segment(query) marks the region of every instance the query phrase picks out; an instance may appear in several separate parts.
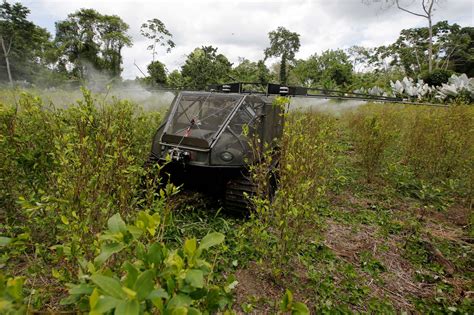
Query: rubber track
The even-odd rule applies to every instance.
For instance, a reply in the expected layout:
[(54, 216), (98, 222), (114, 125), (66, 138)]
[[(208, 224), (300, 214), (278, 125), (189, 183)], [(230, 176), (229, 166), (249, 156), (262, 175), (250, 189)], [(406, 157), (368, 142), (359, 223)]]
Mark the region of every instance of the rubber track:
[(250, 203), (247, 197), (250, 197), (256, 193), (256, 188), (254, 184), (249, 180), (243, 177), (236, 179), (230, 180), (227, 184), (225, 196), (225, 209), (233, 212), (244, 213), (249, 211)]

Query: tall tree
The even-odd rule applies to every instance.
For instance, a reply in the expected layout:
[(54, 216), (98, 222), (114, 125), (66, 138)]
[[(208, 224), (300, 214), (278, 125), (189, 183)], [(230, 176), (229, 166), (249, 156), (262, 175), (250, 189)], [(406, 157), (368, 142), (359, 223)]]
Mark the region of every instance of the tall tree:
[(217, 53), (217, 48), (210, 46), (203, 46), (200, 48), (196, 48), (187, 58), (181, 72), (183, 79), (186, 85), (192, 88), (199, 89), (203, 89), (210, 84), (222, 83), (229, 80), (232, 65), (224, 55)]
[(353, 68), (348, 56), (343, 50), (328, 50), (323, 52), (320, 56), (317, 54), (312, 55), (306, 60), (298, 60), (292, 71), (292, 75), (296, 78), (297, 83), (307, 86), (329, 88), (340, 86), (345, 86), (351, 83), (352, 79), (352, 74)]
[(120, 17), (113, 15), (103, 15), (92, 9), (82, 9), (74, 13), (69, 14), (67, 19), (56, 23), (56, 43), (60, 51), (60, 66), (66, 68), (72, 68), (71, 74), (80, 78), (84, 78), (91, 67), (97, 70), (103, 70), (114, 76), (119, 76), (121, 72), (122, 57), (121, 52), (122, 48), (132, 44), (131, 37), (126, 33), (129, 27)]
[(168, 86), (172, 88), (183, 88), (184, 86), (184, 82), (183, 78), (181, 74), (178, 70), (174, 70), (168, 75), (167, 82)]
[(264, 62), (264, 60), (259, 60), (257, 63), (257, 82), (263, 84), (268, 84), (270, 81), (272, 77), (270, 73), (270, 71), (266, 66)]
[(352, 62), (353, 66), (355, 72), (360, 72), (369, 68), (369, 62), (370, 56), (372, 53), (371, 49), (361, 46), (355, 45), (347, 49), (347, 53), (349, 57), (349, 58)]
[(474, 27), (465, 27), (460, 29), (458, 33), (452, 35), (452, 39), (450, 42), (450, 50), (448, 47), (447, 61), (446, 66), (455, 71), (460, 73), (464, 73), (470, 77), (474, 77)]
[[(386, 49), (391, 60), (390, 65), (402, 68), (406, 75), (413, 77), (418, 76), (428, 70), (429, 59), (428, 56), (429, 43), (428, 45), (429, 32), (427, 27), (413, 28), (401, 30), (399, 38), (393, 44), (389, 45)], [(435, 68), (447, 69), (450, 64), (450, 57), (459, 50), (464, 49), (469, 40), (460, 33), (461, 27), (457, 24), (450, 24), (446, 21), (440, 21), (432, 26), (432, 36), (434, 43), (432, 46), (432, 55), (431, 60)]]
[(318, 84), (321, 78), (319, 57), (316, 53), (305, 60), (301, 59), (295, 61), (295, 65), (292, 70), (290, 74), (290, 78), (295, 84), (302, 85), (308, 87), (312, 87)]
[(262, 59), (257, 62), (253, 62), (245, 58), (239, 58), (239, 64), (232, 69), (232, 79), (236, 81), (243, 82), (252, 82), (266, 84), (270, 81), (270, 72), (263, 61)]
[(383, 3), (389, 6), (395, 6), (399, 9), (407, 13), (427, 19), (428, 23), (428, 30), (429, 34), (428, 39), (428, 70), (430, 74), (433, 69), (433, 15), (435, 7), (439, 2), (441, 0), (416, 0), (421, 5), (421, 9), (417, 11), (413, 10), (409, 8), (410, 4), (414, 2), (412, 0), (408, 4), (401, 0), (365, 0), (366, 3), (374, 2)]
[(43, 48), (49, 40), (50, 35), (43, 29), (38, 27), (27, 19), (30, 12), (28, 8), (19, 3), (10, 4), (4, 0), (0, 5), (0, 48), (3, 55), (3, 60), (7, 73), (8, 81), (13, 85), (13, 77), (12, 70), (15, 70), (17, 78), (27, 79), (27, 75), (32, 65), (36, 62), (42, 59)]
[(264, 50), (265, 58), (266, 59), (270, 57), (281, 57), (280, 66), (280, 81), (283, 85), (287, 83), (287, 65), (288, 61), (294, 60), (295, 55), (298, 51), (300, 47), (300, 35), (294, 32), (292, 32), (283, 27), (279, 26), (276, 30), (269, 32), (270, 47), (269, 47)]
[(131, 46), (132, 42), (130, 36), (126, 33), (129, 27), (121, 18), (115, 15), (103, 15), (101, 19), (102, 21), (99, 35), (100, 35), (102, 43), (101, 51), (102, 57), (102, 68), (108, 70), (113, 77), (119, 77), (122, 71), (121, 65), (123, 61), (122, 54), (122, 50), (124, 46)]
[(257, 63), (249, 60), (245, 58), (239, 57), (239, 64), (235, 67), (232, 70), (232, 79), (236, 81), (243, 82), (257, 82), (258, 68)]
[(172, 35), (161, 20), (155, 18), (149, 20), (142, 24), (140, 31), (141, 35), (151, 40), (153, 42), (146, 48), (152, 51), (152, 62), (154, 61), (157, 53), (157, 46), (166, 47), (166, 51), (169, 53), (171, 49), (175, 47), (175, 43), (172, 39)]
[(158, 61), (152, 61), (147, 67), (149, 77), (146, 78), (149, 83), (156, 85), (162, 85), (166, 84), (167, 79), (166, 70), (164, 64)]

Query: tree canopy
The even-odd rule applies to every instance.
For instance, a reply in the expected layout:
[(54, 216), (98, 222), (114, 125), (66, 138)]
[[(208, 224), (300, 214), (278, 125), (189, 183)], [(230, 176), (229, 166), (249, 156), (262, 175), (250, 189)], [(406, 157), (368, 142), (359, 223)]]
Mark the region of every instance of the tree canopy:
[(196, 48), (187, 58), (182, 68), (181, 72), (185, 85), (191, 88), (198, 89), (204, 89), (210, 84), (223, 83), (231, 79), (230, 74), (232, 65), (224, 55), (217, 53), (218, 48), (211, 46), (203, 46), (200, 48)]
[[(323, 52), (315, 51), (307, 58), (295, 59), (300, 47), (300, 35), (281, 26), (268, 33), (269, 45), (264, 50), (261, 59), (250, 60), (243, 55), (234, 66), (216, 46), (204, 46), (196, 48), (186, 56), (185, 62), (168, 73), (162, 57), (176, 46), (171, 33), (162, 20), (156, 17), (145, 21), (140, 28), (140, 34), (147, 39), (147, 48), (151, 53), (150, 59), (145, 62), (148, 74), (142, 73), (146, 78), (136, 80), (141, 83), (179, 88), (205, 89), (209, 84), (226, 83), (233, 81), (267, 83), (271, 82), (312, 87), (350, 89), (367, 88), (375, 85), (389, 86), (391, 80), (395, 81), (407, 76), (415, 79), (420, 78), (437, 85), (444, 83), (454, 73), (465, 73), (470, 77), (474, 77), (474, 30), (472, 26), (464, 27), (444, 21), (431, 23), (432, 13), (438, 2), (434, 0), (401, 1), (391, 0), (364, 0), (367, 4), (376, 2), (384, 6), (395, 6), (404, 11), (427, 18), (429, 22), (427, 26), (402, 29), (398, 37), (393, 43), (375, 47), (353, 46), (347, 49), (331, 49)], [(60, 84), (65, 81), (80, 82), (97, 78), (109, 83), (111, 78), (120, 79), (123, 61), (123, 49), (132, 45), (128, 24), (116, 15), (105, 15), (93, 9), (81, 9), (68, 15), (66, 19), (57, 22), (54, 40), (47, 31), (29, 20), (30, 10), (22, 4), (3, 1), (0, 5), (0, 82), (24, 81), (45, 86)], [(268, 64), (271, 57), (279, 58), (278, 63)], [(420, 12), (408, 4), (421, 4)]]
[(149, 77), (147, 77), (147, 81), (152, 84), (155, 85), (165, 85), (167, 81), (166, 69), (164, 64), (158, 61), (152, 61), (147, 67)]
[(74, 13), (69, 14), (67, 19), (56, 23), (56, 37), (55, 41), (59, 52), (59, 65), (66, 71), (79, 78), (84, 78), (95, 70), (104, 71), (114, 77), (120, 76), (121, 71), (122, 57), (121, 52), (123, 47), (132, 45), (131, 37), (127, 33), (129, 26), (119, 17), (115, 15), (103, 15), (92, 9), (82, 9)]
[(292, 72), (296, 83), (308, 86), (316, 86), (326, 88), (333, 88), (339, 86), (346, 86), (351, 83), (352, 79), (353, 66), (349, 59), (349, 56), (342, 50), (327, 50), (320, 55), (316, 54), (313, 55), (306, 60), (298, 60)]
[(300, 35), (294, 32), (292, 32), (283, 27), (279, 26), (276, 30), (269, 32), (270, 46), (264, 50), (265, 58), (274, 57), (281, 57), (280, 66), (280, 82), (284, 84), (287, 83), (287, 62), (293, 60), (300, 47)]
[(154, 61), (157, 54), (157, 46), (166, 47), (166, 52), (171, 52), (171, 49), (175, 47), (175, 43), (172, 39), (172, 35), (161, 20), (155, 18), (149, 20), (141, 25), (140, 34), (153, 42), (146, 48), (152, 51), (152, 61)]
[(33, 81), (34, 77), (39, 67), (48, 64), (51, 60), (51, 54), (52, 44), (50, 40), (51, 36), (46, 30), (37, 26), (27, 19), (30, 12), (28, 8), (19, 3), (11, 4), (5, 1), (0, 4), (0, 54), (4, 57), (0, 59), (0, 67), (7, 70), (0, 72), (0, 80), (24, 80)]

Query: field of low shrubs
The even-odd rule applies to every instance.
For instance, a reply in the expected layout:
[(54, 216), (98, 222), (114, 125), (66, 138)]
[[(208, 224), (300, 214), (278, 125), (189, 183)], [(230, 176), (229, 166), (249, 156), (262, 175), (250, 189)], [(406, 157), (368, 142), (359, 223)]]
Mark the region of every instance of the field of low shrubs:
[[(284, 135), (280, 142), (278, 173), (279, 188), (273, 198), (252, 196), (254, 207), (248, 217), (232, 215), (204, 197), (158, 181), (159, 167), (144, 168), (153, 135), (164, 114), (162, 110), (142, 107), (135, 102), (82, 90), (82, 98), (66, 100), (61, 106), (29, 93), (5, 91), (0, 104), (0, 313), (13, 314), (41, 311), (64, 311), (102, 314), (292, 313), (296, 314), (365, 312), (390, 314), (399, 312), (468, 314), (473, 312), (474, 168), (474, 106), (454, 105), (445, 108), (392, 104), (370, 104), (346, 110), (339, 115), (316, 111), (287, 112)], [(267, 165), (253, 165), (250, 170), (258, 187), (265, 187)]]

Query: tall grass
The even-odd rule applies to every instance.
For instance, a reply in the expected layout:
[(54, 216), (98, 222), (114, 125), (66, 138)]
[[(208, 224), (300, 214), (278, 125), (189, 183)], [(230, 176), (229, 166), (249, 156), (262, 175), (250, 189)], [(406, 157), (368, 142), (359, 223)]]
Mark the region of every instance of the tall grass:
[[(160, 112), (148, 112), (127, 101), (115, 99), (96, 99), (87, 91), (83, 91), (83, 99), (67, 106), (58, 108), (30, 94), (23, 94), (10, 103), (0, 105), (0, 227), (2, 236), (0, 246), (8, 245), (7, 254), (0, 255), (0, 265), (14, 275), (28, 275), (25, 285), (32, 293), (30, 298), (33, 308), (43, 306), (58, 296), (65, 296), (65, 283), (87, 280), (84, 274), (102, 273), (108, 277), (112, 271), (119, 278), (126, 273), (128, 259), (141, 268), (147, 252), (153, 244), (164, 242), (167, 222), (171, 216), (164, 197), (157, 193), (152, 181), (145, 182), (151, 186), (143, 191), (143, 180), (146, 176), (143, 166), (148, 154), (152, 136), (161, 119)], [(250, 239), (251, 246), (241, 238), (231, 242), (250, 251), (270, 266), (276, 281), (285, 272), (291, 272), (299, 257), (308, 251), (308, 245), (318, 241), (328, 205), (329, 196), (340, 178), (338, 162), (342, 161), (362, 177), (354, 184), (379, 188), (390, 187), (431, 204), (439, 195), (462, 199), (472, 206), (474, 191), (474, 108), (467, 106), (440, 108), (367, 105), (339, 117), (321, 113), (294, 112), (286, 114), (284, 132), (276, 150), (257, 152), (263, 162), (251, 166), (251, 173), (261, 195), (254, 198), (255, 208), (241, 234)], [(174, 256), (193, 252), (196, 241), (185, 242), (184, 250), (168, 252)], [(278, 182), (276, 194), (269, 194), (269, 177)], [(98, 265), (95, 261), (109, 251), (110, 255)], [(115, 250), (126, 245), (127, 249), (114, 257)], [(141, 246), (135, 240), (147, 235)], [(176, 280), (182, 281), (182, 274), (176, 270)], [(163, 195), (177, 192), (172, 186)], [(107, 225), (110, 231), (101, 233)]]
[(254, 182), (259, 186), (266, 186), (269, 178), (265, 175), (269, 168), (268, 161), (277, 158), (276, 169), (278, 189), (272, 201), (266, 196), (256, 196), (253, 200), (255, 208), (250, 225), (254, 230), (251, 234), (256, 247), (262, 256), (267, 257), (272, 266), (272, 271), (277, 275), (286, 270), (306, 244), (314, 238), (318, 229), (318, 208), (322, 202), (326, 200), (326, 193), (332, 179), (337, 147), (336, 134), (336, 119), (330, 115), (318, 114), (308, 114), (304, 112), (295, 112), (285, 115), (285, 127), (277, 155), (274, 151), (262, 155), (265, 163), (255, 164), (251, 170)]
[(23, 246), (13, 247), (8, 259), (22, 259), (35, 252), (34, 265), (42, 272), (49, 270), (49, 265), (61, 264), (64, 268), (60, 279), (72, 280), (77, 272), (77, 264), (80, 259), (93, 257), (97, 251), (96, 234), (104, 228), (108, 219), (114, 214), (119, 213), (126, 219), (138, 209), (140, 182), (144, 171), (142, 166), (148, 154), (154, 127), (159, 125), (161, 117), (160, 112), (144, 112), (130, 102), (114, 99), (99, 102), (87, 91), (83, 91), (83, 99), (67, 108), (57, 108), (52, 105), (44, 104), (40, 98), (27, 94), (21, 94), (15, 104), (0, 104), (0, 161), (0, 207), (3, 211), (2, 218), (2, 234), (16, 240), (21, 234)]
[[(173, 224), (170, 204), (167, 198), (178, 191), (172, 184), (160, 185), (158, 176), (161, 166), (144, 167), (150, 148), (152, 137), (161, 121), (161, 113), (146, 111), (126, 100), (95, 98), (88, 90), (83, 90), (83, 99), (66, 106), (45, 105), (41, 99), (28, 94), (22, 94), (14, 104), (0, 104), (1, 205), (5, 212), (0, 223), (0, 248), (7, 250), (0, 257), (0, 267), (6, 266), (7, 277), (0, 273), (0, 313), (14, 311), (28, 302), (21, 310), (54, 309), (72, 309), (74, 314), (80, 312), (102, 313), (112, 311), (130, 314), (149, 313), (187, 313), (188, 309), (215, 312), (226, 309), (231, 301), (228, 297), (230, 290), (213, 281), (211, 273), (218, 257), (211, 266), (201, 254), (224, 241), (224, 235), (210, 232), (199, 244), (195, 238), (183, 240), (182, 249), (174, 250), (165, 243), (166, 228)], [(25, 299), (22, 294), (25, 290), (30, 295)]]
[(454, 106), (447, 108), (420, 107), (412, 106), (405, 107), (399, 106), (390, 108), (378, 105), (368, 105), (354, 113), (348, 114), (345, 118), (348, 123), (347, 128), (352, 136), (359, 166), (368, 181), (383, 177), (402, 189), (406, 188), (407, 181), (412, 186), (428, 185), (451, 188), (453, 196), (463, 197), (472, 204), (473, 191), (472, 186), (474, 155), (474, 108), (470, 106)]
[(345, 121), (350, 132), (350, 136), (355, 150), (358, 155), (357, 162), (363, 171), (366, 181), (371, 182), (375, 179), (382, 169), (387, 158), (387, 151), (394, 142), (396, 137), (400, 131), (398, 118), (391, 109), (385, 107), (381, 108), (375, 108), (363, 107), (356, 111), (347, 114)]
[[(258, 197), (254, 198), (255, 210), (251, 224), (254, 231), (250, 234), (258, 250), (272, 265), (273, 271), (279, 273), (296, 257), (315, 236), (319, 227), (318, 207), (326, 201), (330, 190), (337, 186), (339, 170), (336, 161), (342, 159), (354, 169), (359, 170), (363, 183), (378, 184), (380, 188), (388, 185), (402, 193), (415, 197), (428, 204), (441, 203), (450, 198), (462, 198), (472, 205), (472, 186), (474, 155), (474, 108), (467, 106), (456, 106), (449, 108), (438, 108), (391, 105), (367, 105), (345, 114), (339, 119), (323, 113), (294, 112), (286, 115), (284, 132), (277, 155), (258, 153), (264, 162), (252, 167), (253, 178), (258, 187), (267, 187), (268, 171), (276, 156), (280, 159), (277, 167), (278, 189), (273, 199)], [(350, 157), (350, 152), (343, 152), (342, 141), (348, 141), (355, 153), (355, 159)]]

